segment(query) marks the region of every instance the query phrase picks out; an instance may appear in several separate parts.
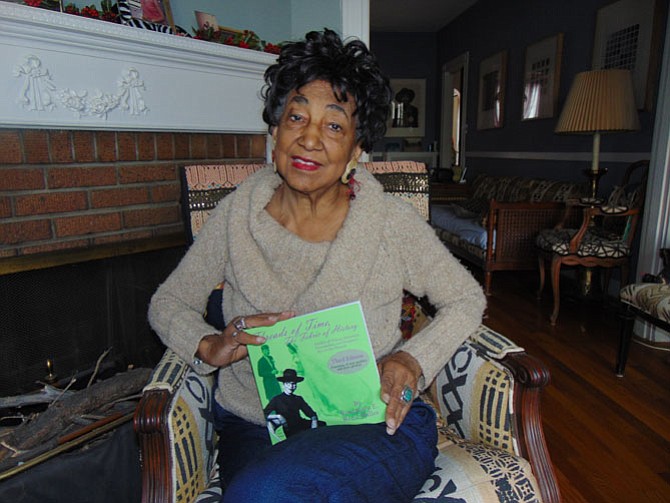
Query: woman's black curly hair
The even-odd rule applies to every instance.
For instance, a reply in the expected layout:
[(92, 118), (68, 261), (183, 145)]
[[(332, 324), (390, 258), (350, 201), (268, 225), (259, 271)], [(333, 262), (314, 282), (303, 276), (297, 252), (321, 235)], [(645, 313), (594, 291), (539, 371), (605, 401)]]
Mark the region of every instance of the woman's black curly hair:
[(321, 80), (331, 83), (335, 95), (339, 101), (346, 102), (348, 93), (355, 99), (356, 133), (356, 141), (366, 153), (372, 150), (373, 144), (384, 136), (392, 93), (387, 76), (382, 74), (376, 59), (363, 42), (356, 40), (344, 44), (338, 35), (332, 30), (326, 29), (322, 32), (313, 31), (307, 34), (304, 41), (288, 43), (282, 47), (277, 63), (269, 67), (265, 73), (265, 86), (261, 94), (264, 100), (263, 120), (272, 128), (278, 125), (287, 97), (290, 92), (314, 81)]

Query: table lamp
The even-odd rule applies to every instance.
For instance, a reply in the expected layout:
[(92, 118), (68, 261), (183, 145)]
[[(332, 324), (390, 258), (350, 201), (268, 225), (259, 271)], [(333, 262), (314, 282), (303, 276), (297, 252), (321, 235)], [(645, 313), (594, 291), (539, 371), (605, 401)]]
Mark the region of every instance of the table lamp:
[(576, 75), (555, 129), (555, 133), (586, 133), (593, 134), (593, 153), (591, 170), (585, 170), (591, 181), (591, 198), (597, 199), (599, 178), (607, 171), (599, 168), (600, 133), (617, 132), (638, 130), (640, 126), (635, 101), (632, 77), (629, 70), (621, 69), (608, 69), (581, 72)]

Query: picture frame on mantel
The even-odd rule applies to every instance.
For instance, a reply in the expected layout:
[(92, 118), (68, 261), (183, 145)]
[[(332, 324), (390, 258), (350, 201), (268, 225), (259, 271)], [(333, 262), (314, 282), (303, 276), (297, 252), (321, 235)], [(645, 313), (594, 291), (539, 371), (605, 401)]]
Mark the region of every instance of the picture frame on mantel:
[(526, 47), (525, 58), (522, 109), (522, 121), (554, 117), (557, 108), (563, 41), (563, 34), (559, 33), (553, 36), (547, 37)]
[(661, 43), (657, 11), (662, 0), (619, 0), (599, 9), (597, 13), (592, 60), (592, 69), (629, 69), (632, 73), (637, 109), (652, 110), (655, 97), (655, 84), (658, 72)]
[(177, 32), (169, 0), (118, 0), (117, 3), (122, 24), (129, 24), (135, 27), (142, 28), (154, 31), (165, 32), (169, 26), (172, 34)]
[(425, 136), (426, 91), (426, 79), (390, 79), (390, 83), (392, 90), (392, 96), (391, 113), (387, 125), (386, 137), (392, 137), (416, 138)]
[(477, 130), (483, 130), (503, 127), (504, 120), (505, 93), (506, 77), (507, 51), (503, 50), (485, 59), (480, 63), (479, 72), (479, 89), (477, 123)]

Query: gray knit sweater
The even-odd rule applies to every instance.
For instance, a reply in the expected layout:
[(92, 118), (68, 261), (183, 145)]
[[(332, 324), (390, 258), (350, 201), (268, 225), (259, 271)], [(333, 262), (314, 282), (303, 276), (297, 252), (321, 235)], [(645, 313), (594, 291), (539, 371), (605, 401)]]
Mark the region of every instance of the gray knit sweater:
[[(224, 279), (223, 311), (226, 321), (240, 315), (288, 310), (302, 314), (357, 300), (361, 302), (377, 359), (401, 349), (414, 356), (423, 369), (422, 386), (430, 382), (463, 341), (480, 323), (485, 301), (481, 288), (468, 272), (447, 250), (430, 227), (413, 207), (395, 196), (384, 193), (381, 185), (365, 169), (359, 169), (356, 176), (359, 187), (343, 226), (333, 242), (308, 243), (280, 225), (264, 209), (282, 180), (268, 167), (252, 175), (218, 205), (179, 265), (155, 293), (149, 309), (149, 322), (166, 345), (187, 361), (193, 361), (201, 337), (217, 332), (203, 320), (202, 314), (212, 288)], [(264, 424), (263, 414), (248, 358), (220, 370), (216, 399), (230, 412), (258, 424)], [(412, 339), (403, 341), (399, 328), (403, 288), (419, 296), (427, 295), (437, 309), (435, 320)], [(197, 372), (206, 373), (216, 370), (208, 364), (195, 366)]]

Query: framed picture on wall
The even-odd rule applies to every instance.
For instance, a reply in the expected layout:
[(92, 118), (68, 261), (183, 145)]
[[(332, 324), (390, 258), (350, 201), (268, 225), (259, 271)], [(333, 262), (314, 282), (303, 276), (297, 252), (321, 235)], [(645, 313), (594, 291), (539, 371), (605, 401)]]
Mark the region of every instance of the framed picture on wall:
[(390, 118), (387, 124), (386, 137), (423, 137), (425, 134), (425, 119), (426, 79), (391, 79), (390, 82), (393, 93)]
[(479, 72), (479, 90), (477, 124), (478, 130), (497, 128), (503, 127), (504, 112), (507, 50), (495, 54), (485, 59), (480, 63)]
[(522, 108), (522, 120), (549, 118), (554, 116), (557, 106), (562, 52), (563, 34), (559, 33), (530, 45), (526, 48), (525, 59)]
[(659, 65), (660, 49), (659, 31), (655, 21), (655, 0), (620, 0), (598, 9), (593, 51), (592, 70), (617, 68), (631, 70), (633, 79), (637, 108), (650, 110), (653, 106), (655, 83)]

